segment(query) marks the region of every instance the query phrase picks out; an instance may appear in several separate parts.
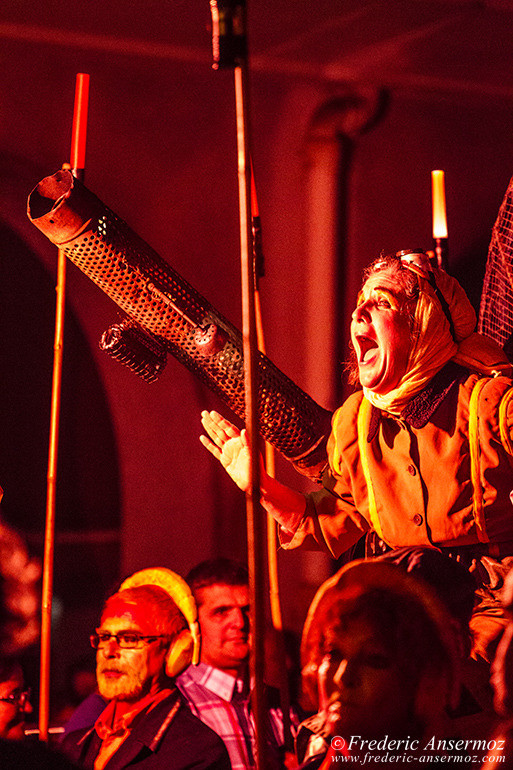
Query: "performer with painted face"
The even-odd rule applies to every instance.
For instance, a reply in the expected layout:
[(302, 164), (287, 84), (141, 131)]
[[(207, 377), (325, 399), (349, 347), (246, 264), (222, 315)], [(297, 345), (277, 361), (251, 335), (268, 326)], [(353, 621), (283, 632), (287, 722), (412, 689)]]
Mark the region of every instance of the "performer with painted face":
[[(474, 332), (477, 316), (459, 283), (442, 270), (433, 267), (427, 255), (415, 250), (377, 259), (367, 270), (350, 327), (356, 374), (361, 386), (334, 414), (322, 490), (304, 496), (262, 473), (262, 504), (280, 523), (284, 548), (306, 547), (325, 548), (336, 558), (353, 546), (363, 535), (368, 535), (368, 555), (405, 546), (438, 548), (466, 564), (476, 575), (479, 601), (471, 624), (475, 637), (474, 653), (489, 659), (488, 647), (505, 626), (497, 593), (504, 575), (513, 564), (513, 511), (510, 495), (513, 485), (513, 397), (512, 368), (498, 344)], [(207, 435), (200, 438), (242, 490), (247, 489), (249, 456), (246, 435), (215, 412), (202, 413), (202, 423)]]

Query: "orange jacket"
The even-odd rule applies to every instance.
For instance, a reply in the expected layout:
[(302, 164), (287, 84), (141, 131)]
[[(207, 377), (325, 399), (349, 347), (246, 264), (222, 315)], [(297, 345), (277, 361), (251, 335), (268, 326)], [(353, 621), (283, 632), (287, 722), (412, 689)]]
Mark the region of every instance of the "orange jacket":
[(374, 497), (377, 519), (373, 521), (369, 504), (369, 491), (359, 446), (357, 424), (363, 393), (356, 392), (334, 413), (331, 436), (328, 443), (329, 467), (324, 476), (323, 490), (309, 494), (306, 513), (295, 534), (288, 538), (282, 535), (283, 547), (290, 548), (301, 546), (327, 549), (336, 558), (355, 543), (364, 533), (375, 529), (390, 547), (423, 546), (453, 547), (490, 542), (489, 553), (494, 556), (513, 554), (513, 506), (509, 496), (513, 486), (512, 456), (501, 443), (499, 420), (499, 403), (508, 404), (501, 418), (510, 443), (513, 439), (513, 397), (513, 381), (503, 376), (487, 379), (477, 403), (478, 431), (478, 454), (477, 463), (483, 507), (480, 527), (476, 525), (469, 438), (469, 402), (479, 376), (449, 362), (431, 381), (426, 389), (412, 400), (399, 419), (370, 406), (363, 444)]

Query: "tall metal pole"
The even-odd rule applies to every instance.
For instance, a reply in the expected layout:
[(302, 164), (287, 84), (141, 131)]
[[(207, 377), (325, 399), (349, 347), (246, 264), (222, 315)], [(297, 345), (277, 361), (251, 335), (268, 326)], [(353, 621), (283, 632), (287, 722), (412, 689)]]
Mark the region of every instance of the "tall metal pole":
[[(269, 597), (271, 618), (274, 634), (274, 643), (278, 666), (278, 685), (283, 719), (284, 745), (286, 750), (293, 751), (294, 745), (290, 717), (290, 691), (286, 661), (286, 653), (279, 587), (277, 525), (271, 514), (267, 514), (267, 569), (269, 584)], [(259, 280), (264, 274), (264, 260), (260, 219), (256, 187), (253, 170), (251, 165), (251, 207), (254, 283), (255, 317), (258, 348), (261, 353), (266, 354), (265, 339), (260, 299)], [(275, 478), (275, 454), (274, 447), (266, 440), (265, 445), (265, 467), (268, 475)]]
[(250, 467), (250, 482), (246, 497), (247, 534), (252, 632), (250, 671), (253, 687), (251, 695), (256, 731), (256, 767), (262, 770), (266, 767), (265, 717), (266, 713), (264, 686), (265, 596), (265, 555), (266, 545), (264, 512), (260, 502), (260, 491), (258, 403), (257, 362), (258, 351), (255, 312), (252, 221), (251, 216), (251, 185), (248, 66), (246, 27), (246, 6), (244, 0), (210, 0), (213, 28), (214, 69), (221, 67), (234, 67), (234, 75), (236, 114), (241, 271), (242, 315), (245, 397), (245, 421), (252, 460)]
[(258, 388), (256, 376), (256, 363), (257, 341), (255, 317), (253, 262), (252, 255), (252, 230), (250, 213), (249, 156), (247, 149), (247, 132), (245, 90), (245, 75), (243, 67), (235, 67), (235, 86), (237, 109), (238, 160), (242, 298), (242, 321), (245, 380), (246, 425), (252, 460), (250, 471), (250, 487), (246, 495), (248, 554), (252, 615), (252, 677), (255, 683), (252, 694), (257, 738), (257, 767), (264, 768), (265, 744), (264, 736), (265, 708), (263, 685), (264, 675), (265, 600), (264, 580), (265, 576), (265, 518), (260, 502), (260, 486), (259, 459), (260, 447), (258, 423)]
[[(50, 424), (49, 446), (47, 470), (47, 488), (41, 610), (40, 689), (39, 714), (39, 740), (47, 742), (49, 735), (51, 632), (51, 624), (55, 528), (55, 508), (62, 374), (63, 344), (65, 309), (66, 257), (64, 252), (59, 248), (57, 267), (56, 302)], [(64, 168), (70, 168), (75, 175), (82, 178), (84, 173), (89, 81), (89, 74), (78, 73), (76, 81), (70, 164), (64, 164)]]

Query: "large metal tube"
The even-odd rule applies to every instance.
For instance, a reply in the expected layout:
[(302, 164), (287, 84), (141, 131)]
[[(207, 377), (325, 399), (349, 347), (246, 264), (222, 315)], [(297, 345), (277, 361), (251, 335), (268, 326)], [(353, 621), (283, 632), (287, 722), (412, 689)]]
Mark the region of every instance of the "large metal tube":
[[(237, 415), (244, 419), (244, 385), (242, 341), (240, 332), (101, 201), (68, 171), (59, 171), (39, 182), (28, 198), (28, 216), (33, 223), (138, 324), (220, 396)], [(261, 435), (306, 475), (318, 480), (326, 461), (325, 445), (330, 428), (331, 413), (321, 407), (283, 373), (263, 354), (258, 355), (258, 404)]]

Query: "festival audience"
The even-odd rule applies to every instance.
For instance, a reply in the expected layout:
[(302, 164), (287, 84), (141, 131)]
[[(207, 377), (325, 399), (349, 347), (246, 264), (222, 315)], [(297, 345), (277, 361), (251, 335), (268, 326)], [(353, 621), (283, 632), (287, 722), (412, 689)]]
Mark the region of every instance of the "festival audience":
[[(220, 736), (229, 752), (232, 770), (243, 770), (255, 766), (255, 727), (250, 704), (249, 665), (250, 641), (249, 616), (248, 573), (245, 567), (230, 559), (219, 558), (201, 562), (186, 576), (198, 608), (198, 617), (201, 634), (201, 655), (199, 665), (191, 665), (177, 677), (176, 683), (193, 713)], [(284, 722), (277, 690), (267, 686), (266, 691), (268, 722), (265, 726), (268, 752), (267, 763), (270, 768), (282, 768), (290, 759), (285, 749)], [(74, 728), (91, 726), (107, 703), (101, 694), (90, 695), (76, 710), (65, 728), (66, 735)], [(297, 710), (291, 709), (289, 729), (295, 730), (299, 722)]]
[[(93, 727), (75, 731), (66, 736), (61, 745), (63, 752), (80, 767), (99, 769), (134, 767), (143, 770), (184, 770), (188, 768), (229, 770), (230, 764), (226, 748), (217, 735), (191, 713), (175, 685), (174, 678), (191, 659), (192, 649), (196, 650), (198, 637), (195, 618), (191, 614), (194, 603), (184, 582), (170, 570), (150, 569), (137, 573), (123, 583), (120, 590), (106, 601), (99, 626), (91, 637), (91, 644), (97, 651), (97, 676), (99, 691), (108, 704), (97, 719)], [(187, 623), (180, 609), (187, 614)]]
[(32, 713), (33, 709), (30, 700), (30, 691), (25, 687), (22, 666), (15, 660), (3, 659), (0, 663), (0, 737), (15, 740), (20, 740), (24, 738), (24, 732), (26, 716)]
[(397, 565), (375, 561), (356, 561), (346, 566), (322, 585), (311, 604), (303, 632), (302, 648), (304, 690), (318, 712), (301, 725), (297, 740), (298, 758), (307, 768), (331, 767), (333, 763), (350, 756), (351, 765), (380, 757), (383, 761), (403, 763), (408, 756), (415, 762), (428, 753), (443, 753), (450, 723), (447, 710), (458, 705), (460, 694), (460, 648), (449, 613), (427, 584), (405, 572)]
[(75, 766), (44, 743), (22, 740), (24, 719), (31, 709), (21, 670), (16, 659), (38, 638), (39, 626), (38, 582), (40, 575), (40, 567), (36, 560), (31, 558), (21, 537), (0, 516), (0, 672), (0, 696), (4, 698), (0, 702), (0, 767), (10, 770), (26, 770), (31, 767), (37, 770), (72, 770)]
[[(223, 740), (229, 752), (233, 770), (255, 767), (255, 728), (250, 701), (249, 663), (250, 645), (249, 602), (248, 574), (246, 568), (229, 559), (220, 558), (202, 562), (190, 571), (186, 578), (196, 599), (202, 641), (200, 665), (188, 667), (177, 679), (177, 684), (194, 714), (211, 727)], [(280, 707), (279, 694), (274, 688), (267, 687), (265, 693), (267, 701), (267, 724), (264, 725), (268, 754), (265, 766), (269, 768), (283, 768), (286, 760), (283, 713)], [(291, 721), (293, 727), (298, 725), (297, 713), (291, 709)]]

